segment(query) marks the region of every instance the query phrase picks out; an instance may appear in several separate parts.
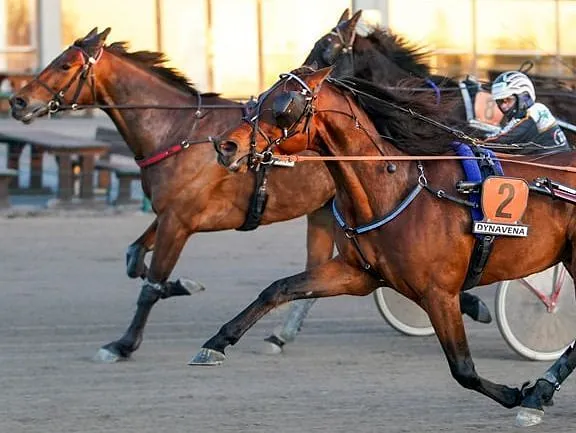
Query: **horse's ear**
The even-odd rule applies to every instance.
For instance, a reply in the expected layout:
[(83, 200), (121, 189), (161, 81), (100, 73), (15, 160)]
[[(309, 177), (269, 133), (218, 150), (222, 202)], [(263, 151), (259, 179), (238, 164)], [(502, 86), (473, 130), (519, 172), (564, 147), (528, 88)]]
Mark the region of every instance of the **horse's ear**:
[(98, 38), (101, 44), (105, 44), (104, 43), (107, 37), (111, 31), (111, 27), (107, 27), (104, 31), (99, 34), (98, 33)]
[(346, 8), (342, 14), (339, 20), (337, 25), (339, 25), (346, 21), (348, 21), (350, 16), (350, 12), (349, 8)]
[(95, 27), (82, 39), (89, 39), (97, 35), (98, 33), (98, 29), (99, 28)]
[(334, 66), (328, 66), (330, 67), (323, 68), (315, 72), (306, 80), (308, 85), (313, 92), (317, 87), (321, 85), (324, 80), (329, 77), (332, 72), (333, 72)]
[(349, 21), (347, 25), (348, 28), (353, 28), (354, 32), (356, 29), (356, 27), (360, 19), (362, 14), (362, 10), (360, 9), (355, 13)]
[(352, 45), (354, 41), (356, 30), (357, 25), (362, 13), (362, 10), (358, 10), (352, 17), (350, 20), (341, 25), (340, 29), (343, 36), (344, 40), (347, 45)]

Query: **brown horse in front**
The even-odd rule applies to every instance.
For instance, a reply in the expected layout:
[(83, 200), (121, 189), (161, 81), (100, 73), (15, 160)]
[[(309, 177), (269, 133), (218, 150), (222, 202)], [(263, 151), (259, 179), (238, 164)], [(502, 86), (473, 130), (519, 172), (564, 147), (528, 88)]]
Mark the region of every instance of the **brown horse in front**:
[[(195, 233), (240, 228), (245, 221), (254, 188), (254, 173), (247, 173), (239, 179), (217, 164), (213, 147), (207, 137), (217, 135), (241, 121), (244, 111), (242, 105), (213, 94), (200, 94), (178, 73), (163, 66), (164, 58), (160, 53), (142, 52), (128, 53), (123, 44), (104, 45), (110, 28), (99, 34), (95, 29), (59, 56), (31, 82), (11, 98), (13, 117), (28, 122), (53, 110), (74, 104), (85, 107), (102, 108), (111, 119), (137, 158), (145, 158), (186, 140), (193, 143), (178, 153), (142, 170), (143, 191), (150, 199), (157, 217), (143, 235), (128, 250), (128, 271), (131, 276), (145, 278), (138, 300), (135, 315), (126, 333), (118, 340), (105, 345), (99, 352), (100, 359), (110, 362), (129, 357), (139, 347), (148, 316), (154, 304), (160, 299), (188, 293), (181, 283), (167, 281), (188, 238)], [(260, 224), (268, 224), (308, 215), (307, 248), (307, 268), (330, 259), (333, 252), (333, 224), (331, 216), (322, 207), (334, 194), (334, 184), (324, 164), (320, 162), (292, 170), (280, 167), (271, 168), (268, 180), (269, 199)], [(149, 269), (144, 268), (144, 256), (148, 250), (153, 250)], [(315, 188), (310, 192), (309, 179), (313, 179)], [(286, 191), (285, 184), (294, 186)]]
[[(437, 126), (415, 117), (414, 112), (440, 120), (447, 111), (431, 97), (427, 99), (420, 94), (399, 96), (362, 80), (328, 80), (329, 69), (312, 72), (302, 70), (288, 74), (260, 99), (257, 117), (229, 132), (217, 148), (220, 163), (241, 172), (246, 168), (240, 161), (249, 153), (255, 159), (271, 143), (289, 154), (309, 149), (327, 156), (353, 155), (363, 157), (377, 156), (379, 161), (338, 161), (326, 163), (337, 187), (335, 205), (345, 225), (356, 227), (379, 221), (385, 216), (398, 214), (386, 224), (359, 236), (349, 230), (338, 230), (336, 239), (339, 255), (321, 266), (272, 283), (253, 303), (206, 342), (198, 356), (218, 363), (224, 361), (224, 348), (236, 342), (261, 317), (280, 304), (297, 299), (344, 295), (367, 295), (384, 283), (419, 304), (428, 314), (444, 351), (453, 377), (463, 386), (486, 395), (507, 408), (523, 405), (526, 409), (519, 422), (526, 424), (536, 422), (544, 404), (549, 403), (556, 388), (576, 366), (576, 355), (571, 346), (534, 386), (520, 389), (491, 382), (477, 375), (471, 356), (459, 307), (459, 294), (466, 275), (474, 241), (469, 209), (455, 202), (441, 199), (425, 190), (427, 185), (457, 197), (456, 182), (463, 177), (459, 162), (453, 160), (427, 161), (422, 155), (453, 154), (451, 146), (453, 136)], [(572, 254), (576, 241), (576, 219), (573, 205), (538, 194), (531, 196), (522, 221), (530, 227), (529, 238), (497, 238), (480, 285), (521, 278), (562, 262), (574, 278), (576, 269), (576, 256)], [(529, 180), (543, 176), (568, 185), (576, 185), (575, 168), (562, 171), (503, 162), (505, 175)], [(576, 167), (576, 153), (563, 153), (540, 158), (539, 163)], [(293, 112), (282, 111), (286, 100), (292, 100)], [(253, 132), (256, 128), (259, 133), (254, 144)], [(401, 157), (401, 161), (384, 160)]]

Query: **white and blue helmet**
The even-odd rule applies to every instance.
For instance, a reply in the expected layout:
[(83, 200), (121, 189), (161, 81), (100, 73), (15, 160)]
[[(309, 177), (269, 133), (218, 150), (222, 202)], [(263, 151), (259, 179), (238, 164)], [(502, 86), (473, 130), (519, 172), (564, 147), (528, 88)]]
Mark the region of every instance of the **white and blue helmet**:
[(492, 82), (491, 93), (494, 100), (500, 100), (515, 95), (519, 97), (523, 94), (527, 94), (534, 104), (536, 97), (534, 86), (532, 82), (524, 73), (517, 71), (509, 71), (501, 74)]

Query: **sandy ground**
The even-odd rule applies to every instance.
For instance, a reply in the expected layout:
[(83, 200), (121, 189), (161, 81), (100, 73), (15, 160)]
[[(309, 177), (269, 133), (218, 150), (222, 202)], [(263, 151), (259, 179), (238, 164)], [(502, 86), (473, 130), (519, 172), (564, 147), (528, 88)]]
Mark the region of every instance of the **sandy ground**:
[[(152, 215), (130, 212), (114, 216), (73, 213), (29, 218), (0, 218), (1, 249), (0, 258), (0, 433), (88, 433), (105, 432), (134, 433), (228, 432), (277, 433), (327, 432), (331, 433), (513, 431), (514, 413), (475, 393), (461, 388), (449, 375), (448, 367), (435, 337), (408, 337), (398, 334), (381, 319), (371, 298), (343, 297), (319, 301), (296, 342), (279, 358), (259, 354), (261, 339), (280, 323), (285, 310), (272, 313), (246, 334), (243, 340), (228, 350), (228, 362), (217, 368), (188, 367), (185, 363), (218, 328), (247, 304), (272, 280), (301, 271), (304, 263), (304, 220), (299, 220), (262, 228), (253, 233), (224, 232), (198, 235), (190, 240), (173, 276), (188, 276), (205, 284), (209, 290), (191, 297), (163, 300), (153, 311), (143, 344), (131, 361), (107, 366), (90, 361), (100, 346), (120, 336), (130, 320), (140, 284), (125, 277), (124, 249), (147, 225)], [(466, 321), (478, 373), (496, 381), (517, 385), (542, 373), (549, 364), (524, 361), (507, 348), (495, 325), (481, 325)], [(541, 432), (574, 432), (576, 385), (569, 379), (548, 411), (543, 424), (530, 430)], [(491, 302), (493, 291), (489, 288), (480, 294)]]

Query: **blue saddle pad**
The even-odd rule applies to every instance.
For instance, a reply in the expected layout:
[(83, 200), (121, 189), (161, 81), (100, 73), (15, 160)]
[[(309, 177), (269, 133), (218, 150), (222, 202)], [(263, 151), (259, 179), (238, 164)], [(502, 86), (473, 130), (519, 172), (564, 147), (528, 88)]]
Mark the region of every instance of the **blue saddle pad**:
[[(484, 180), (479, 164), (479, 160), (473, 159), (461, 160), (461, 162), (467, 181), (480, 182)], [(479, 193), (471, 193), (469, 196), (470, 201), (479, 205), (477, 208), (471, 208), (471, 214), (473, 221), (481, 221), (483, 218), (483, 213), (480, 204), (481, 197)], [(458, 156), (469, 156), (474, 157), (476, 156), (469, 145), (459, 142), (453, 142), (453, 148)], [(503, 171), (500, 162), (496, 157), (493, 151), (486, 149), (481, 149), (481, 152), (489, 155), (494, 163), (493, 167), (494, 175), (503, 176)]]

